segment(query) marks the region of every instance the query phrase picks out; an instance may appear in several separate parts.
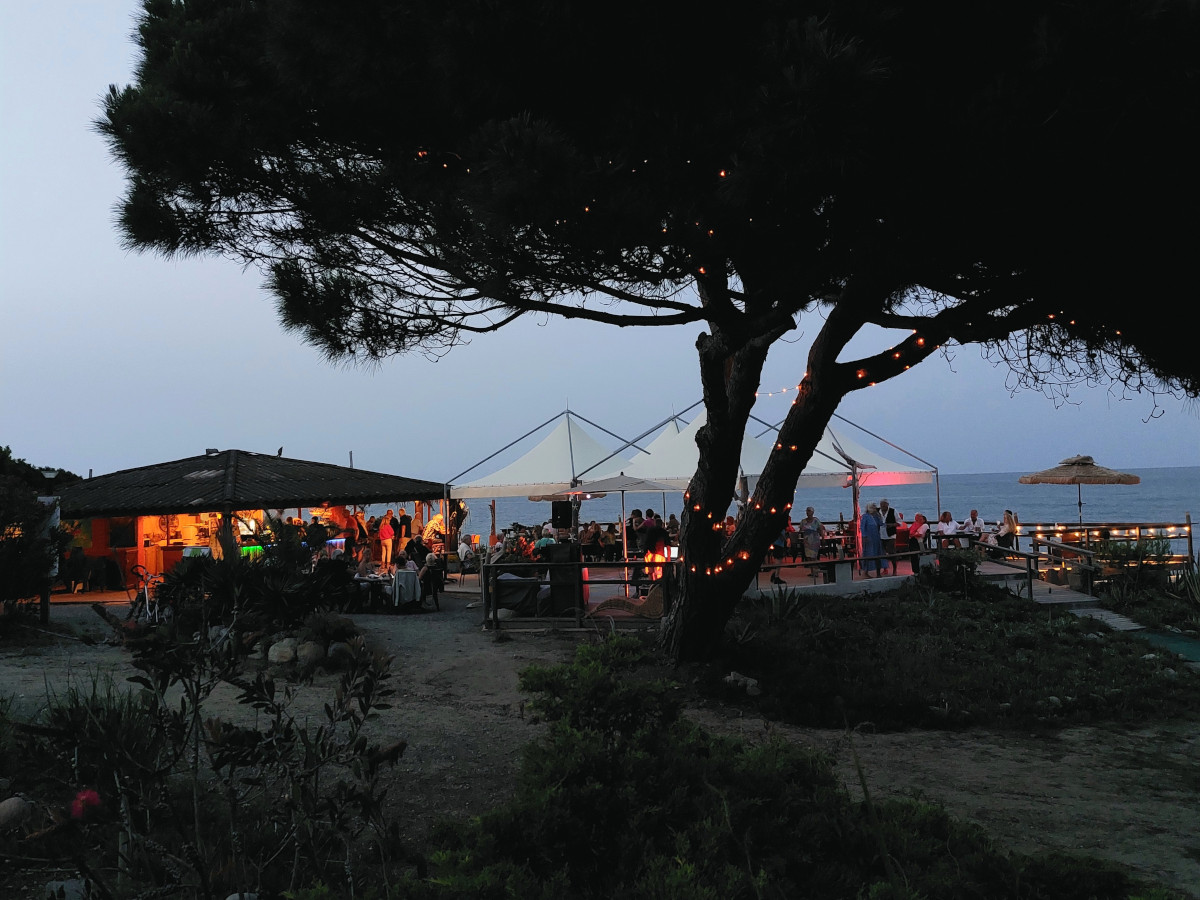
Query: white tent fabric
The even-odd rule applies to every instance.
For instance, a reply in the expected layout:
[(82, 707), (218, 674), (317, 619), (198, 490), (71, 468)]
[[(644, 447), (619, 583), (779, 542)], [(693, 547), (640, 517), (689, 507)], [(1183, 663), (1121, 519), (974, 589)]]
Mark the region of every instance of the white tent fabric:
[(928, 483), (934, 481), (934, 471), (915, 462), (902, 461), (873, 450), (846, 436), (845, 431), (836, 431), (831, 427), (827, 427), (798, 483), (797, 488), (847, 485), (852, 474), (851, 466), (857, 469), (859, 484), (877, 486)]
[[(827, 428), (799, 481), (798, 488), (811, 487), (844, 486), (851, 475), (851, 460), (858, 466), (860, 482), (878, 486), (930, 482), (934, 479), (931, 470), (889, 458)], [(697, 466), (699, 452), (695, 440), (696, 431), (704, 424), (705, 417), (702, 411), (687, 427), (676, 434), (665, 432), (647, 447), (649, 454), (640, 454), (621, 470), (625, 475), (651, 479), (685, 490)], [(747, 434), (743, 440), (740, 464), (752, 490), (773, 448), (773, 442)]]
[[(677, 490), (685, 490), (697, 466), (699, 454), (695, 439), (696, 432), (704, 424), (705, 416), (701, 411), (687, 427), (673, 434), (669, 428), (646, 448), (648, 453), (639, 455), (621, 470), (625, 475), (649, 479), (669, 485)], [(748, 476), (760, 474), (771, 451), (771, 446), (747, 434), (742, 441), (741, 467)]]
[(826, 437), (832, 435), (843, 452), (853, 460), (860, 470), (860, 484), (876, 486), (929, 483), (935, 479), (933, 471), (913, 462), (902, 462), (873, 451), (845, 436), (844, 432), (836, 434), (831, 429), (827, 429)]
[(544, 439), (518, 459), (495, 472), (469, 482), (451, 484), (450, 495), (458, 499), (489, 498), (555, 494), (580, 477), (580, 473), (587, 473), (583, 477), (593, 479), (616, 473), (623, 461), (616, 457), (601, 463), (614, 452), (605, 447), (570, 414), (564, 414), (555, 427)]

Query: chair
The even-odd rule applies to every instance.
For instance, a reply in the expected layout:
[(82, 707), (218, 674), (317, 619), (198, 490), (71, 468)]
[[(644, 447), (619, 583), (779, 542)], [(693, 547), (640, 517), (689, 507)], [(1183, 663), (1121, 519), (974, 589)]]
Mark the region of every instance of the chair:
[(639, 600), (621, 597), (615, 597), (602, 602), (588, 612), (588, 616), (594, 616), (608, 610), (621, 610), (643, 618), (661, 618), (664, 613), (664, 584), (660, 581), (654, 583), (645, 596)]

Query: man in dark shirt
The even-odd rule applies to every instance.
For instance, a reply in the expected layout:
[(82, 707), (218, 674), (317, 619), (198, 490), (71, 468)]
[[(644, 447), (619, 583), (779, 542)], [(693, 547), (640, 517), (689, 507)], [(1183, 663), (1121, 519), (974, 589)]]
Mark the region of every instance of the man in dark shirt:
[(394, 518), (392, 525), (394, 533), (394, 540), (397, 542), (397, 546), (405, 546), (405, 544), (412, 536), (412, 530), (411, 519), (408, 515), (405, 508), (400, 508), (398, 516)]

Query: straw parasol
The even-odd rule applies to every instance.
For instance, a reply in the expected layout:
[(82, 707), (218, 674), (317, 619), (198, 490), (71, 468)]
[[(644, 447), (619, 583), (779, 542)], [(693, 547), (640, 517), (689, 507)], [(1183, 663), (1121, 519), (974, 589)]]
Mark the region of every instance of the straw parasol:
[(1081, 455), (1062, 460), (1058, 466), (1028, 475), (1021, 476), (1018, 481), (1023, 484), (1073, 484), (1077, 486), (1078, 504), (1080, 525), (1083, 522), (1081, 484), (1140, 484), (1140, 476), (1119, 472), (1096, 464), (1091, 456)]

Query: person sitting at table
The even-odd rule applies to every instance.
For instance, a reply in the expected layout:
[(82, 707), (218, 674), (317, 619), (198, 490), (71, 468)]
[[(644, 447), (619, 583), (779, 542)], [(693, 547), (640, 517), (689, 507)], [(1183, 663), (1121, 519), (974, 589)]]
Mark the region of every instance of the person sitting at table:
[(601, 528), (596, 522), (591, 521), (580, 539), (582, 553), (587, 561), (599, 560), (603, 554), (603, 546), (601, 540)]
[(984, 521), (978, 517), (978, 510), (972, 509), (969, 516), (962, 524), (962, 530), (973, 532), (978, 538), (982, 535), (985, 525)]
[(534, 544), (534, 550), (537, 551), (547, 546), (552, 545), (557, 543), (554, 534), (554, 529), (550, 526), (545, 526), (542, 531), (542, 535)]
[(429, 547), (434, 550), (438, 549), (439, 545), (444, 545), (445, 531), (444, 518), (441, 513), (434, 514), (425, 526), (422, 536), (425, 544)]
[[(937, 534), (941, 537), (940, 546), (944, 547), (951, 546), (959, 549), (962, 545), (956, 536), (963, 530), (960, 524), (954, 519), (949, 511), (942, 511), (937, 528)], [(953, 540), (949, 540), (947, 536), (955, 536)]]
[(397, 569), (418, 572), (418, 566), (410, 559), (404, 551), (399, 551), (396, 556), (395, 561)]
[(615, 523), (609, 523), (600, 535), (600, 542), (602, 547), (603, 559), (609, 562), (614, 561), (616, 557), (616, 547), (618, 535)]
[(435, 596), (443, 586), (444, 570), (440, 556), (436, 553), (430, 551), (425, 558), (425, 563), (418, 570), (418, 578), (421, 590), (420, 597), (422, 604), (428, 596)]
[(479, 572), (479, 561), (471, 543), (466, 535), (460, 535), (458, 547), (458, 554), (460, 562), (460, 572), (464, 574)]
[[(1015, 549), (1018, 530), (1018, 523), (1014, 514), (1011, 510), (1006, 509), (995, 535), (994, 542), (997, 547), (1006, 550)], [(992, 553), (998, 558), (1005, 555), (997, 550)]]
[[(916, 513), (908, 531), (908, 544), (906, 549), (911, 552), (918, 552), (924, 550), (929, 528), (926, 517), (921, 513)], [(919, 574), (919, 556), (910, 556), (913, 575)]]
[(360, 577), (367, 577), (375, 574), (375, 568), (372, 550), (369, 544), (364, 544), (361, 548), (360, 556), (358, 565), (356, 569), (356, 575)]
[(419, 568), (425, 564), (426, 558), (430, 552), (429, 548), (425, 545), (422, 535), (418, 534), (412, 537), (405, 548), (408, 558), (412, 560)]

